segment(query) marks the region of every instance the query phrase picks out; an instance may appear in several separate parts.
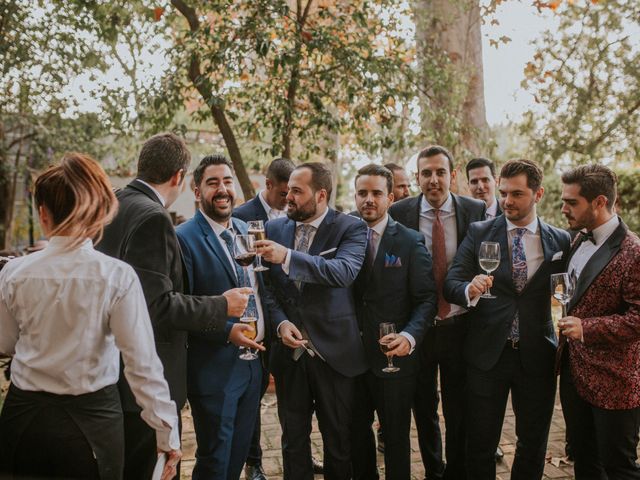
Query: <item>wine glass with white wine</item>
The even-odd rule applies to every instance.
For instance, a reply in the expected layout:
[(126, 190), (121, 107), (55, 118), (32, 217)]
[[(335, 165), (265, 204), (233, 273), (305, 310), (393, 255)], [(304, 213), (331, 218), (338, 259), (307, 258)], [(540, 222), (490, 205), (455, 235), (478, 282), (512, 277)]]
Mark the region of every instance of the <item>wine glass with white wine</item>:
[[(500, 245), (496, 242), (488, 242), (486, 241), (481, 243), (479, 253), (478, 255), (480, 267), (485, 271), (487, 276), (490, 276), (493, 271), (497, 269), (500, 263)], [(492, 299), (498, 298), (496, 296), (492, 295), (489, 288), (485, 291), (479, 298)]]
[[(254, 235), (256, 241), (266, 240), (266, 234), (263, 220), (256, 220), (247, 222), (248, 226), (248, 233)], [(257, 265), (254, 269), (254, 271), (266, 271), (269, 269), (263, 266), (261, 260), (261, 255), (257, 253)]]

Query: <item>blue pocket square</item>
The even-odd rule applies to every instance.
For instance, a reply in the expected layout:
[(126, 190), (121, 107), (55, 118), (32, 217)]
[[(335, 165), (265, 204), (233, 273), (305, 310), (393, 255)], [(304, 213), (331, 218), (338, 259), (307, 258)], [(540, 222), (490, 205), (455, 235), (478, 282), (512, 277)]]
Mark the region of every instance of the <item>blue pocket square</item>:
[(394, 255), (393, 254), (385, 253), (385, 262), (384, 266), (386, 267), (397, 268), (402, 266), (401, 258)]

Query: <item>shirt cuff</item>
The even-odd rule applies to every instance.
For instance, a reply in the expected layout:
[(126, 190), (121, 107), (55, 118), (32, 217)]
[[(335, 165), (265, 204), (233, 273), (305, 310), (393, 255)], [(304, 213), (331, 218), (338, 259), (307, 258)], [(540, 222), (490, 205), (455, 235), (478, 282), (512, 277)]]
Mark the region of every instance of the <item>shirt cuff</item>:
[(277, 325), (276, 329), (276, 333), (278, 338), (281, 338), (280, 330), (281, 326), (285, 323), (292, 323), (288, 320), (283, 320)]
[(178, 426), (178, 420), (176, 415), (174, 423), (170, 428), (163, 421), (163, 426), (164, 428), (156, 430), (156, 436), (157, 446), (159, 450), (164, 451), (176, 450), (180, 449), (180, 434)]
[(282, 269), (286, 275), (289, 275), (290, 262), (291, 258), (291, 249), (288, 249), (287, 252), (284, 263), (282, 265)]
[(471, 284), (469, 282), (465, 288), (465, 296), (468, 308), (471, 307), (475, 307), (480, 299), (480, 295), (477, 296), (472, 300), (469, 299), (469, 289)]
[(415, 349), (416, 343), (415, 339), (412, 335), (408, 333), (403, 331), (398, 334), (401, 335), (405, 337), (409, 342), (411, 346), (411, 348), (409, 354), (412, 354)]

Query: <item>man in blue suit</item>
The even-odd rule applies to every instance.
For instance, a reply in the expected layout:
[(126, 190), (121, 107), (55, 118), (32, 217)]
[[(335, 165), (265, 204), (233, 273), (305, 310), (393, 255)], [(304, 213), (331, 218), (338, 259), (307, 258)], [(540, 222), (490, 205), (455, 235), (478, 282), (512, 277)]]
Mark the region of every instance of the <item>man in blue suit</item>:
[(273, 327), (282, 341), (274, 343), (271, 365), (276, 384), (279, 417), (283, 432), (282, 442), (284, 478), (288, 480), (309, 480), (313, 478), (310, 450), (311, 416), (315, 410), (323, 439), (325, 478), (339, 480), (351, 478), (350, 445), (350, 430), (354, 396), (354, 377), (366, 371), (367, 365), (356, 317), (352, 285), (362, 266), (366, 245), (366, 224), (360, 219), (339, 213), (327, 206), (333, 186), (330, 169), (320, 163), (307, 163), (299, 166), (290, 174), (287, 218), (274, 219), (267, 224), (267, 240), (258, 243), (259, 251), (270, 265), (270, 312)]
[[(192, 410), (197, 443), (196, 462), (193, 472), (193, 479), (219, 479), (238, 480), (247, 455), (259, 404), (263, 368), (259, 359), (247, 360), (240, 359), (238, 348), (230, 344), (221, 344), (196, 334), (190, 334), (187, 362), (188, 397)], [(258, 312), (256, 341), (264, 340), (266, 332), (265, 316), (261, 301), (262, 284), (260, 278), (249, 267), (248, 276), (234, 260), (234, 235), (247, 233), (247, 225), (239, 219), (231, 219), (235, 194), (232, 163), (222, 155), (211, 155), (204, 157), (194, 172), (195, 194), (200, 206), (194, 217), (178, 227), (177, 234), (183, 254), (192, 294), (214, 295), (234, 287), (247, 285), (249, 281), (255, 292), (255, 305), (249, 302)], [(237, 322), (238, 318), (229, 318), (229, 322)]]
[[(494, 479), (496, 475), (494, 455), (500, 438), (508, 395), (511, 391), (517, 429), (517, 445), (511, 473), (511, 479), (539, 479), (543, 476), (547, 439), (553, 410), (556, 384), (554, 366), (557, 340), (550, 313), (550, 274), (564, 271), (570, 241), (568, 233), (547, 224), (536, 217), (536, 205), (543, 195), (542, 172), (536, 164), (527, 160), (512, 160), (505, 164), (500, 172), (499, 190), (504, 214), (493, 219), (472, 224), (456, 255), (445, 282), (445, 295), (448, 300), (472, 308), (467, 315), (469, 329), (464, 348), (467, 372), (467, 466), (469, 479)], [(500, 246), (500, 264), (491, 277), (483, 274), (479, 264), (479, 249), (483, 241), (497, 242)], [(490, 287), (496, 298), (482, 299), (478, 297)]]
[[(357, 278), (354, 286), (358, 320), (361, 331), (369, 369), (356, 379), (356, 399), (352, 435), (353, 479), (378, 479), (375, 441), (371, 426), (376, 410), (385, 436), (385, 476), (390, 479), (410, 479), (410, 437), (411, 409), (415, 390), (418, 356), (414, 351), (436, 315), (437, 294), (432, 272), (431, 258), (425, 246), (424, 236), (394, 221), (386, 212), (393, 201), (393, 173), (381, 165), (371, 164), (359, 169), (355, 182), (355, 197), (358, 213), (368, 224), (368, 242), (364, 265)], [(380, 348), (380, 323), (394, 322), (398, 334), (389, 345), (389, 354), (400, 371), (384, 373), (388, 361)]]
[(292, 161), (284, 158), (277, 158), (272, 161), (267, 170), (265, 184), (266, 188), (257, 194), (253, 199), (249, 200), (242, 205), (234, 209), (233, 216), (247, 222), (254, 220), (261, 220), (265, 222), (284, 216), (287, 202), (288, 185), (289, 177), (295, 166)]

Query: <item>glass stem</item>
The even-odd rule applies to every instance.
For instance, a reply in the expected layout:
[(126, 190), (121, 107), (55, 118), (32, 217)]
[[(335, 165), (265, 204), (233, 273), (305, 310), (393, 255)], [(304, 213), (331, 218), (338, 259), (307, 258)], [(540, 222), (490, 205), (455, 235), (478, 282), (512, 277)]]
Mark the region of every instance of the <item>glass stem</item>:
[[(485, 295), (491, 295), (490, 288), (491, 287), (488, 287), (486, 293), (485, 291)], [(488, 271), (486, 272), (487, 276), (490, 276), (491, 272)]]
[(567, 316), (566, 307), (566, 303), (563, 303), (561, 304), (562, 308), (562, 316), (563, 318)]
[(394, 366), (392, 360), (393, 357), (391, 356), (387, 356), (388, 363), (388, 367), (391, 368), (395, 367)]
[(261, 259), (261, 255), (259, 254), (255, 255), (257, 256), (257, 267), (260, 268), (262, 267)]

